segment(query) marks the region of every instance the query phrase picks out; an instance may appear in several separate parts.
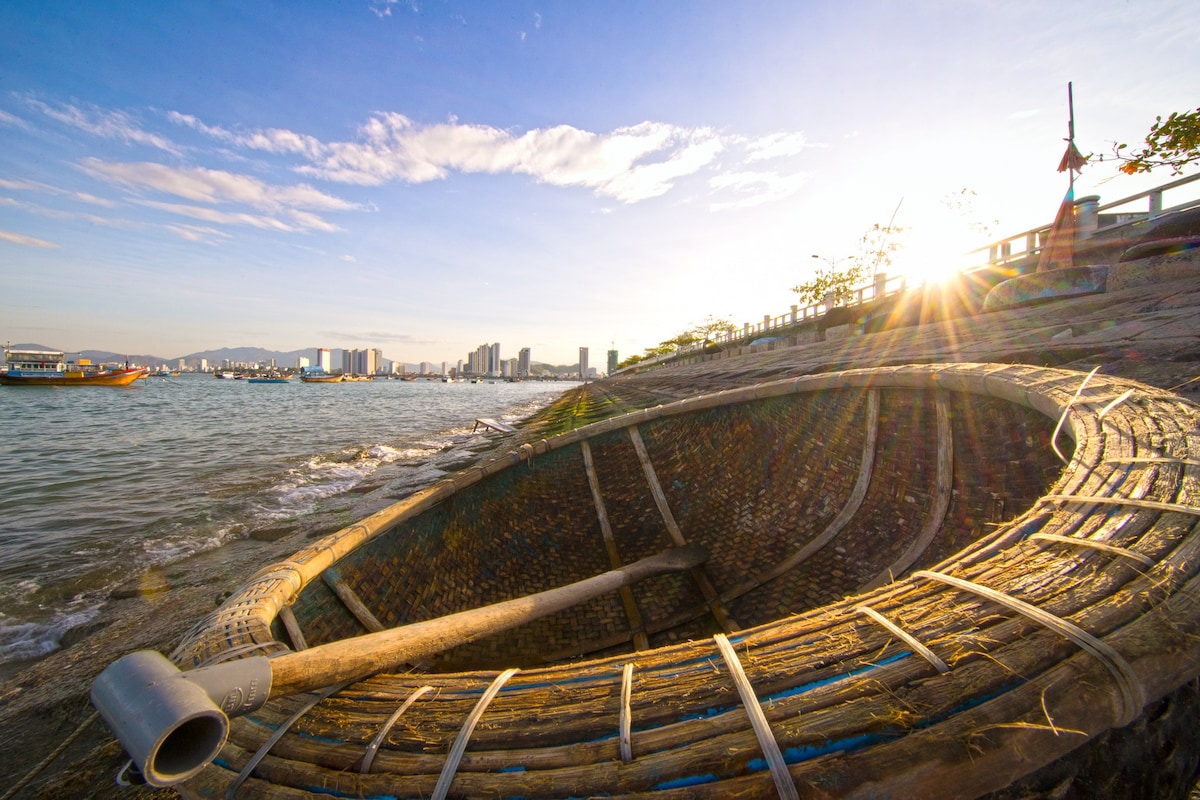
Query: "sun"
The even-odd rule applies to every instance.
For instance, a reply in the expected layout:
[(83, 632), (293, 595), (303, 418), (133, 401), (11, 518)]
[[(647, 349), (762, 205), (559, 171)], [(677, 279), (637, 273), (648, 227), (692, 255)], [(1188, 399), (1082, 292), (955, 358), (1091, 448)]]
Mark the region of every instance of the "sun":
[(954, 215), (948, 208), (934, 208), (919, 210), (919, 215), (907, 220), (900, 239), (901, 248), (893, 255), (890, 271), (897, 275), (904, 275), (909, 285), (940, 283), (964, 270), (978, 266), (986, 260), (986, 253), (973, 252), (986, 245), (979, 234), (971, 231), (960, 215)]

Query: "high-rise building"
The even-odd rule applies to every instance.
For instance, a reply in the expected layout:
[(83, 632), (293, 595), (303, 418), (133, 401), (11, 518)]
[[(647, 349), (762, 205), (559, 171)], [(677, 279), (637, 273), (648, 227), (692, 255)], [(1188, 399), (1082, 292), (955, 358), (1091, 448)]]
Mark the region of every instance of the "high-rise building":
[(487, 344), (480, 344), (474, 352), (468, 355), (468, 370), (470, 374), (480, 376), (487, 374), (489, 362), (490, 349)]
[(517, 377), (523, 379), (529, 377), (531, 366), (531, 352), (529, 347), (525, 347), (520, 349), (519, 353), (517, 371)]
[(318, 348), (317, 353), (317, 366), (326, 372), (332, 372), (332, 364), (330, 352), (329, 348)]
[(378, 349), (354, 349), (345, 351), (343, 362), (343, 370), (349, 374), (356, 375), (375, 375), (382, 362), (382, 351)]
[(579, 347), (579, 369), (580, 379), (586, 381), (588, 378), (589, 371), (588, 362), (588, 347)]
[(499, 343), (495, 343), (490, 346), (488, 369), (488, 375), (493, 376), (499, 375), (502, 369), (501, 360), (501, 351)]
[(607, 374), (611, 376), (616, 372), (619, 361), (618, 352), (616, 349), (610, 349), (607, 353)]

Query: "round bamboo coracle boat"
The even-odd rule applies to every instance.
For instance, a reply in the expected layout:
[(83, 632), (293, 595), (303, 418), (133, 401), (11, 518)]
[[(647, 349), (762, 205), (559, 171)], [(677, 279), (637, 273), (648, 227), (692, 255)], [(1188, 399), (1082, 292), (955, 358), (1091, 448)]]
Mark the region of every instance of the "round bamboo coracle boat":
[[(117, 732), (153, 782), (174, 783), (185, 797), (974, 797), (998, 793), (1134, 720), (1200, 675), (1200, 434), (1196, 407), (1169, 393), (1109, 377), (1020, 365), (952, 364), (857, 370), (796, 378), (703, 396), (607, 420), (521, 447), (482, 467), (448, 478), (263, 570), (189, 634), (169, 659), (185, 677), (246, 666), (235, 690), (204, 688), (231, 714), (227, 742), (199, 711), (142, 738), (153, 741), (139, 758), (138, 733)], [(99, 680), (93, 696), (101, 710), (118, 704), (137, 679), (119, 675)], [(199, 764), (166, 750), (165, 739), (201, 740)], [(128, 715), (106, 712), (115, 729)]]

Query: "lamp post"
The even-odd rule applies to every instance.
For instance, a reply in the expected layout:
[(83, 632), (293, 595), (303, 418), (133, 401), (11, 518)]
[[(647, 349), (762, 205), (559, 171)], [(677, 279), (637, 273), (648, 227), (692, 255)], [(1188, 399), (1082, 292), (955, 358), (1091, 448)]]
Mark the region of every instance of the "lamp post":
[(851, 257), (827, 257), (817, 254), (812, 254), (811, 258), (823, 261), (828, 265), (830, 272), (825, 278), (827, 285), (824, 297), (824, 302), (827, 310), (833, 307), (848, 297), (845, 285), (851, 277), (838, 272), (838, 263)]
[(812, 254), (811, 258), (823, 261), (832, 269), (836, 271), (838, 262), (851, 258), (848, 256), (831, 258), (816, 254)]

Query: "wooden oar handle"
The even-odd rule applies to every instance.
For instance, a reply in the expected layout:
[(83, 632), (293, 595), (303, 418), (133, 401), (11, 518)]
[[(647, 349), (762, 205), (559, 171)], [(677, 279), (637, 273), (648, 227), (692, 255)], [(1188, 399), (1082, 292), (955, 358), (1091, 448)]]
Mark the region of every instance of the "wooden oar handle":
[(695, 544), (671, 549), (611, 571), (558, 588), (425, 621), (342, 640), (270, 659), (272, 677), (270, 697), (285, 696), (363, 677), (442, 652), (462, 644), (545, 617), (656, 574), (696, 567), (708, 558), (708, 550)]

